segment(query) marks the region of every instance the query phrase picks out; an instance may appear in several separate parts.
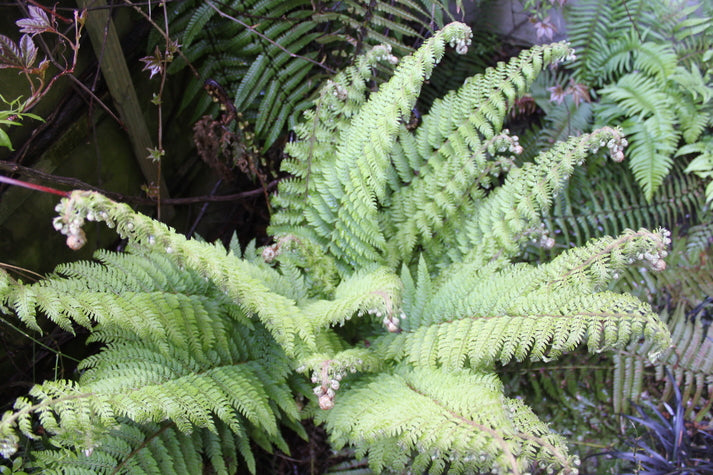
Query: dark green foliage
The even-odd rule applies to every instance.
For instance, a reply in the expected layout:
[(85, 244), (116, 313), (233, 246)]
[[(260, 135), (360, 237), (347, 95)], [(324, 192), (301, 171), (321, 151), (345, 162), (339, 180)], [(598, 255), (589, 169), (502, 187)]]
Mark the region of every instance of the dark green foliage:
[[(704, 424), (709, 420), (713, 396), (713, 341), (710, 330), (711, 312), (710, 296), (713, 291), (710, 220), (701, 214), (690, 217), (704, 222), (700, 225), (680, 227), (667, 261), (666, 272), (652, 273), (648, 268), (637, 265), (627, 266), (613, 284), (613, 288), (633, 293), (658, 309), (672, 336), (672, 345), (663, 352), (656, 363), (652, 363), (646, 355), (648, 344), (631, 344), (625, 349), (595, 358), (575, 352), (552, 364), (528, 364), (507, 370), (504, 379), (506, 387), (523, 394), (528, 402), (555, 429), (572, 440), (583, 459), (583, 468), (591, 473), (620, 473), (621, 461), (614, 467), (608, 465), (618, 463), (601, 457), (590, 457), (605, 447), (616, 447), (621, 451), (620, 439), (627, 426), (618, 421), (617, 415), (629, 414), (643, 398), (671, 403), (675, 386), (679, 386), (685, 409), (684, 418), (692, 424)], [(655, 213), (643, 212), (647, 219), (667, 219), (667, 214), (659, 218)], [(666, 378), (666, 371), (674, 376), (673, 380)], [(681, 174), (678, 178), (695, 179)], [(703, 196), (699, 185), (697, 195)], [(650, 209), (643, 205), (642, 212)]]
[(181, 432), (172, 423), (138, 425), (130, 421), (124, 421), (103, 435), (96, 448), (88, 450), (82, 453), (66, 449), (38, 451), (33, 452), (34, 459), (26, 464), (26, 469), (36, 467), (46, 474), (63, 474), (67, 473), (91, 475), (116, 472), (176, 475), (205, 473), (207, 469), (215, 473), (235, 473), (238, 466), (236, 454), (248, 455), (250, 463), (255, 464), (251, 459), (250, 449), (245, 445), (245, 441), (235, 437), (234, 432), (220, 423), (214, 432), (204, 429), (188, 434)]
[[(698, 160), (689, 170), (707, 178), (711, 176), (711, 150), (709, 137), (713, 124), (713, 76), (710, 71), (713, 19), (708, 1), (691, 5), (684, 2), (658, 0), (649, 2), (611, 0), (607, 2), (586, 0), (569, 10), (568, 22), (570, 38), (579, 56), (573, 71), (574, 79), (590, 87), (600, 100), (594, 107), (594, 125), (620, 124), (630, 142), (628, 163), (647, 200), (651, 201), (655, 192), (669, 173), (676, 157), (686, 155), (698, 156)], [(708, 188), (707, 201), (713, 198), (713, 187)]]
[[(699, 421), (709, 416), (709, 411), (713, 402), (713, 338), (709, 330), (710, 325), (700, 319), (689, 319), (679, 306), (672, 316), (662, 316), (666, 319), (672, 335), (673, 345), (662, 356), (660, 364), (653, 367), (640, 352), (646, 347), (629, 348), (625, 351), (614, 354), (614, 366), (612, 398), (615, 412), (628, 412), (629, 401), (638, 401), (644, 391), (644, 380), (663, 381), (665, 368), (675, 374), (677, 384), (684, 388), (686, 405), (686, 417), (695, 417)], [(667, 381), (662, 396), (667, 399), (673, 390), (672, 381)]]
[(545, 221), (550, 236), (555, 238), (557, 251), (580, 245), (597, 236), (618, 234), (625, 229), (661, 226), (672, 228), (697, 222), (700, 211), (705, 206), (703, 181), (683, 172), (683, 166), (676, 167), (649, 201), (643, 196), (632, 175), (622, 164), (607, 164), (603, 166), (594, 166), (587, 172), (580, 170), (574, 173), (564, 191), (556, 197), (549, 216)]
[[(310, 106), (313, 97), (323, 80), (370, 45), (385, 43), (401, 53), (409, 50), (437, 27), (443, 26), (443, 7), (438, 1), (414, 1), (393, 3), (385, 1), (367, 2), (358, 0), (315, 2), (306, 0), (238, 1), (219, 2), (187, 0), (170, 9), (170, 30), (185, 51), (185, 56), (198, 70), (201, 78), (192, 80), (182, 98), (184, 108), (193, 103), (194, 119), (206, 111), (210, 103), (208, 96), (198, 96), (206, 79), (216, 80), (230, 93), (236, 108), (248, 117), (261, 144), (267, 149), (288, 127), (293, 128), (301, 112)], [(170, 71), (177, 71), (186, 65), (182, 58), (177, 57)], [(157, 35), (153, 41), (161, 42)]]
[[(501, 45), (501, 39), (494, 34), (483, 31), (475, 31), (471, 46), (465, 54), (456, 56), (446, 55), (438, 67), (434, 70), (430, 80), (424, 86), (416, 106), (419, 114), (427, 112), (435, 100), (460, 87), (467, 78), (483, 72), (489, 66), (493, 65), (498, 54), (498, 49)], [(420, 120), (420, 116), (413, 118)]]

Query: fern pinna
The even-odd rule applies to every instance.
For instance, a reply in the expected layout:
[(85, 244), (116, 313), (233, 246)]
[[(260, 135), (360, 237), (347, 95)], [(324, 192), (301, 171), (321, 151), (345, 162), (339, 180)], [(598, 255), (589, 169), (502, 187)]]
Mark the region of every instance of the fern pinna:
[[(250, 440), (264, 447), (284, 447), (280, 425), (296, 428), (299, 415), (324, 423), (334, 449), (353, 446), (375, 471), (526, 473), (534, 466), (576, 474), (577, 460), (568, 454), (565, 439), (550, 431), (521, 400), (506, 395), (495, 368), (515, 360), (549, 361), (583, 343), (596, 352), (622, 347), (645, 336), (651, 357), (670, 345), (669, 331), (647, 305), (633, 297), (605, 290), (614, 275), (637, 260), (661, 271), (668, 243), (667, 231), (628, 230), (620, 236), (599, 238), (539, 266), (516, 262), (523, 246), (542, 237), (541, 215), (577, 165), (601, 148), (620, 160), (625, 142), (618, 129), (606, 128), (559, 143), (520, 168), (512, 165), (522, 146), (502, 127), (508, 108), (544, 67), (573, 56), (567, 44), (539, 46), (468, 80), (456, 91), (435, 102), (415, 132), (405, 126), (422, 85), (451, 44), (459, 54), (466, 51), (472, 32), (456, 22), (445, 27), (399, 64), (391, 80), (373, 92), (368, 86), (377, 62), (395, 60), (387, 48), (377, 47), (325, 84), (313, 108), (306, 112), (284, 166), (294, 177), (284, 180), (274, 201), (273, 245), (243, 253), (183, 237), (162, 224), (95, 193), (77, 191), (59, 205), (55, 227), (75, 241), (86, 221), (105, 221), (133, 246), (129, 255), (99, 254), (100, 263), (63, 266), (45, 281), (27, 286), (3, 276), (0, 302), (32, 326), (37, 308), (64, 327), (74, 323), (88, 327), (104, 349), (84, 362), (78, 382), (55, 381), (38, 385), (5, 414), (0, 426), (3, 455), (11, 456), (24, 438), (38, 438), (39, 424), (55, 450), (37, 451), (23, 444), (35, 467), (92, 466), (96, 471), (135, 468), (134, 457), (148, 457), (166, 473), (180, 471), (171, 464), (178, 446), (209, 461), (237, 453), (253, 472)], [(133, 450), (111, 451), (119, 439), (135, 444)], [(217, 472), (229, 472), (234, 465), (212, 463)], [(165, 427), (157, 444), (168, 448), (151, 450), (151, 443)], [(313, 391), (306, 390), (302, 374), (312, 379)]]

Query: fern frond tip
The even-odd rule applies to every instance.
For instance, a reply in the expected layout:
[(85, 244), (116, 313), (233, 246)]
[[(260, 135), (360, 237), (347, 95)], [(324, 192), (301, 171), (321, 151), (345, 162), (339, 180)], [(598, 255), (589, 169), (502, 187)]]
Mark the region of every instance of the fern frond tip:
[[(453, 27), (455, 31), (453, 35), (449, 40), (450, 47), (453, 47), (458, 54), (465, 54), (472, 41), (472, 29), (461, 23), (455, 22), (446, 26), (455, 25)], [(457, 25), (458, 30), (455, 29)]]

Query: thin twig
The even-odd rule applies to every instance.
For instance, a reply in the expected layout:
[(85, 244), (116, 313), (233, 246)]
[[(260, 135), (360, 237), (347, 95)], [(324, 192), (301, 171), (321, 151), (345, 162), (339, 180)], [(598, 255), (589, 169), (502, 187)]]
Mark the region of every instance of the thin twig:
[(0, 174), (0, 183), (5, 183), (10, 185), (23, 187), (29, 189), (53, 194), (58, 195), (64, 197), (68, 197), (70, 193), (59, 190), (52, 188), (34, 184), (4, 176)]
[(44, 276), (38, 273), (28, 269), (3, 262), (0, 262), (0, 268), (14, 272), (19, 275), (21, 275), (27, 279), (35, 281), (42, 279)]
[(78, 179), (54, 175), (33, 168), (20, 165), (14, 162), (0, 160), (0, 170), (3, 170), (7, 172), (17, 174), (22, 176), (34, 178), (55, 184), (65, 185), (75, 189), (83, 189), (101, 192), (104, 193), (102, 190)]
[[(74, 71), (78, 61), (79, 41), (81, 37), (81, 29), (76, 21), (76, 9), (70, 10), (75, 13), (75, 20), (74, 24), (75, 32), (75, 41), (73, 42), (66, 36), (55, 30), (56, 34), (65, 41), (73, 53), (71, 66), (61, 64), (53, 54), (50, 48), (42, 35), (37, 35), (38, 42), (43, 51), (52, 64), (60, 71), (52, 77), (48, 83), (42, 86), (43, 92), (37, 95), (35, 99), (25, 104), (25, 110), (31, 109), (51, 88), (58, 79), (66, 76), (85, 92), (94, 100), (119, 124), (123, 127), (122, 122), (104, 102), (96, 96), (96, 94), (78, 79), (74, 75)], [(26, 4), (18, 0), (18, 5), (25, 15), (29, 15)], [(55, 12), (53, 15), (63, 20), (66, 20)], [(34, 5), (39, 6), (35, 1), (29, 1)], [(43, 7), (43, 10), (47, 11), (47, 7)], [(30, 85), (35, 87), (31, 80)]]
[[(145, 12), (139, 7), (140, 3), (136, 3), (129, 0), (123, 0), (125, 4), (132, 7), (136, 11), (147, 20), (158, 33), (166, 40), (167, 44), (171, 41), (171, 39), (167, 31), (165, 31)], [(179, 47), (177, 52), (185, 62), (196, 78), (200, 79), (202, 77), (198, 71), (183, 53)]]
[[(0, 160), (0, 169), (12, 173), (70, 187), (76, 189), (95, 191), (115, 200), (135, 205), (156, 206), (156, 200), (148, 197), (130, 196), (102, 189), (78, 179), (50, 174), (33, 168), (27, 167), (11, 162)], [(226, 195), (209, 195), (181, 198), (163, 199), (161, 203), (165, 205), (188, 205), (197, 203), (216, 202), (229, 202), (261, 195), (267, 190), (274, 190), (280, 180), (273, 180), (264, 187)], [(64, 191), (56, 190), (64, 196)]]
[[(169, 53), (172, 41), (170, 38), (167, 8), (165, 4), (162, 4), (164, 22), (164, 26), (166, 34), (165, 39), (166, 48), (164, 52), (161, 73), (161, 80), (158, 94), (157, 109), (157, 147), (161, 154), (164, 154), (163, 141), (163, 96), (167, 75), (167, 67), (166, 58)], [(161, 220), (161, 201), (162, 197), (159, 187), (159, 191), (156, 197), (157, 201), (157, 219)], [(157, 164), (157, 173), (159, 182), (161, 182), (163, 155), (160, 155)]]
[[(200, 222), (204, 216), (207, 210), (209, 203), (205, 202), (202, 206), (199, 212), (190, 229), (186, 235), (187, 238), (191, 238), (195, 232)], [(210, 196), (214, 196), (221, 184), (223, 180), (219, 179), (215, 184), (210, 193)]]

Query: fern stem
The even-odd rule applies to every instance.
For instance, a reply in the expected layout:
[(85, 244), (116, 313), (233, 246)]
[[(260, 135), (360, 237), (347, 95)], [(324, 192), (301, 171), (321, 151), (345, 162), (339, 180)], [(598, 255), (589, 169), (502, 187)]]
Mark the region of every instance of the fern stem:
[(0, 318), (0, 321), (11, 328), (19, 333), (29, 340), (36, 344), (53, 353), (57, 355), (75, 362), (78, 363), (82, 360), (73, 357), (54, 348), (53, 348), (27, 333), (4, 318)]
[(151, 444), (153, 440), (157, 438), (168, 429), (176, 427), (174, 423), (165, 423), (159, 430), (144, 438), (128, 455), (124, 457), (120, 464), (117, 465), (110, 473), (114, 474), (119, 473), (123, 473), (122, 470), (140, 451), (147, 447)]

